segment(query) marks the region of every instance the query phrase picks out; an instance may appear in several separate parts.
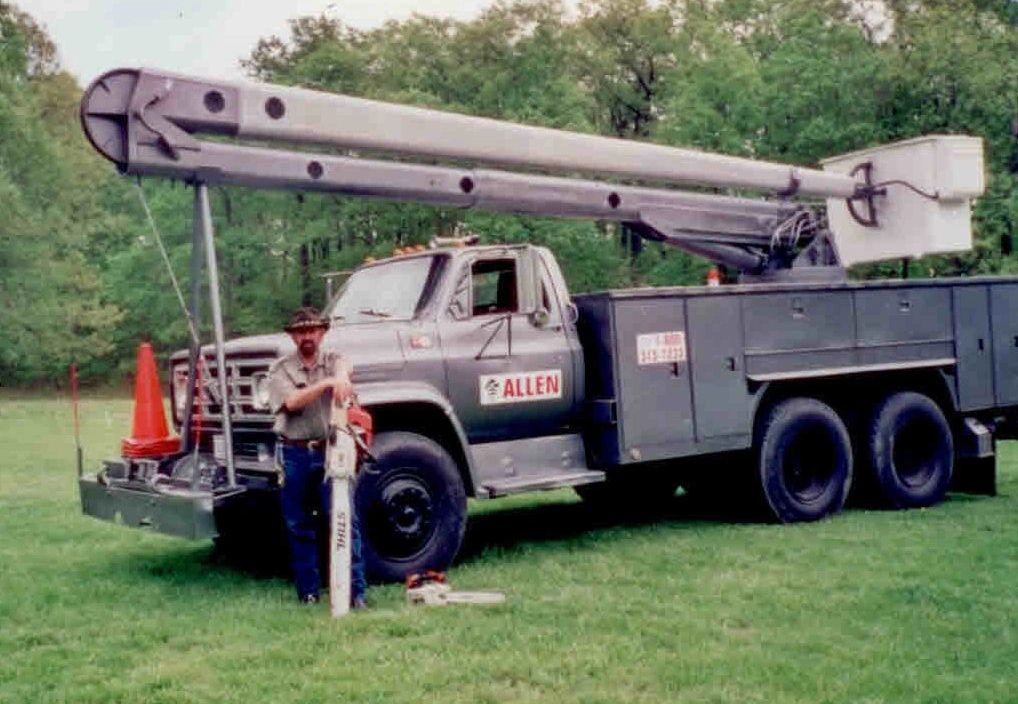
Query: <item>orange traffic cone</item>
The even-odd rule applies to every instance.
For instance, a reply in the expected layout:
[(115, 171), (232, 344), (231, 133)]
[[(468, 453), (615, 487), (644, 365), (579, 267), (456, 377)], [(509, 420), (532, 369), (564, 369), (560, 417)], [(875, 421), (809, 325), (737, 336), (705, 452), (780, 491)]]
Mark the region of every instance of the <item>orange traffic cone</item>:
[(707, 276), (706, 283), (708, 287), (716, 287), (720, 285), (721, 281), (720, 271), (715, 267), (713, 267), (708, 271)]
[(152, 346), (148, 343), (142, 343), (138, 348), (134, 395), (135, 399), (131, 437), (122, 440), (122, 456), (133, 458), (157, 456), (178, 452), (180, 448), (180, 438), (169, 434), (165, 416), (162, 395)]

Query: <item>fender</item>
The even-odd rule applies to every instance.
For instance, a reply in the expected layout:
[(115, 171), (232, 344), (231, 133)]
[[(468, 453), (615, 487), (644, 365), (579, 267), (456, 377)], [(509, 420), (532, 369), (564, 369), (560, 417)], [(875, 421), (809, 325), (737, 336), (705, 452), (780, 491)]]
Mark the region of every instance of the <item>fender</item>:
[[(904, 370), (916, 373), (933, 372), (928, 378), (943, 393), (944, 397), (950, 404), (950, 408), (944, 410), (959, 413), (958, 399), (956, 387), (951, 378), (947, 367), (926, 368), (922, 367)], [(774, 382), (760, 382), (758, 387), (751, 394), (751, 419), (756, 419), (761, 402), (768, 396), (768, 392)], [(817, 381), (824, 381), (823, 377)]]
[(412, 403), (422, 403), (436, 407), (445, 415), (454, 431), (466, 464), (465, 468), (469, 476), (471, 486), (477, 486), (477, 478), (475, 462), (466, 435), (453, 407), (447, 397), (436, 387), (426, 382), (399, 380), (395, 381), (358, 383), (356, 387), (358, 403), (370, 411), (374, 407)]

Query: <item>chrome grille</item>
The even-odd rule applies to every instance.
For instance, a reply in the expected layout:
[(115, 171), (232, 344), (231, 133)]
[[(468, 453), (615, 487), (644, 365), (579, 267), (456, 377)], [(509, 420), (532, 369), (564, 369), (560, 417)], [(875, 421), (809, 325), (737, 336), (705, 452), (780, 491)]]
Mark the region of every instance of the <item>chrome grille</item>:
[[(257, 358), (246, 359), (245, 358), (226, 360), (227, 385), (232, 423), (236, 426), (246, 425), (261, 426), (271, 425), (273, 418), (268, 409), (260, 410), (254, 407), (254, 392), (256, 380), (266, 375), (273, 359)], [(202, 427), (207, 428), (221, 427), (222, 419), (222, 401), (220, 394), (218, 366), (213, 360), (205, 359), (201, 373), (202, 387), (195, 397), (194, 411), (200, 413)]]

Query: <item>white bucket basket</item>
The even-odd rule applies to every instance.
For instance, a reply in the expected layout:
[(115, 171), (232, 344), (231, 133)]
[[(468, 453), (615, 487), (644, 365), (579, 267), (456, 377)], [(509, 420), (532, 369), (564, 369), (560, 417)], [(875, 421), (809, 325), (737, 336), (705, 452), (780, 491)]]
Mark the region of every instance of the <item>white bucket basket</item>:
[(827, 200), (830, 225), (839, 257), (843, 265), (903, 258), (916, 258), (931, 254), (965, 251), (972, 247), (971, 216), (971, 200), (984, 192), (983, 142), (979, 137), (931, 135), (826, 159), (821, 162), (825, 171), (848, 174), (865, 163), (871, 164), (871, 179), (874, 184), (902, 181), (935, 198), (925, 197), (899, 182), (886, 185), (886, 195), (876, 196), (874, 202), (877, 225), (872, 227), (861, 224), (851, 213), (845, 200), (831, 197)]

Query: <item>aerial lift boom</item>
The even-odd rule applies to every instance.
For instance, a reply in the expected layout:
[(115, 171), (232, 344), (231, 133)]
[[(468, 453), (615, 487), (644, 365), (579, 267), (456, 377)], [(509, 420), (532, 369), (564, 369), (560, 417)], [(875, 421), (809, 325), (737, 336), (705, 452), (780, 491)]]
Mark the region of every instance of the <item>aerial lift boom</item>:
[[(853, 176), (656, 145), (542, 128), (291, 88), (202, 80), (146, 70), (121, 69), (105, 74), (90, 86), (82, 103), (82, 123), (93, 146), (127, 174), (176, 178), (197, 183), (330, 192), (504, 212), (625, 222), (647, 237), (668, 242), (748, 273), (789, 266), (792, 242), (775, 236), (781, 224), (805, 210), (785, 200), (770, 202), (507, 171), (388, 161), (284, 150), (198, 139), (198, 134), (310, 144), (551, 171), (608, 175), (644, 182), (692, 184), (771, 191), (786, 197), (798, 194), (872, 201), (873, 190)], [(800, 229), (797, 246), (809, 245), (817, 228)]]
[[(803, 212), (786, 199), (796, 195), (826, 198), (845, 228), (882, 229), (897, 239), (918, 217), (933, 212), (942, 217), (921, 244), (909, 243), (907, 255), (967, 248), (969, 199), (983, 193), (982, 148), (979, 139), (960, 137), (926, 138), (827, 160), (824, 171), (653, 144), (564, 131), (293, 88), (202, 79), (143, 69), (118, 69), (102, 75), (86, 90), (81, 109), (83, 128), (97, 150), (128, 174), (165, 176), (197, 183), (322, 191), (497, 211), (626, 222), (644, 235), (683, 247), (752, 274), (792, 267), (795, 253), (814, 239), (819, 226), (788, 228), (789, 219)], [(201, 134), (248, 140), (318, 145), (480, 165), (521, 168), (569, 174), (595, 174), (655, 184), (697, 184), (715, 188), (750, 189), (780, 196), (778, 203), (505, 171), (354, 158), (198, 139)], [(826, 266), (900, 257), (886, 242), (870, 257), (853, 246), (852, 262), (838, 261), (836, 250), (824, 260), (800, 260), (798, 264)], [(889, 185), (911, 187), (892, 199), (887, 198)], [(922, 213), (909, 198), (926, 198)], [(858, 231), (838, 235), (857, 238)]]

